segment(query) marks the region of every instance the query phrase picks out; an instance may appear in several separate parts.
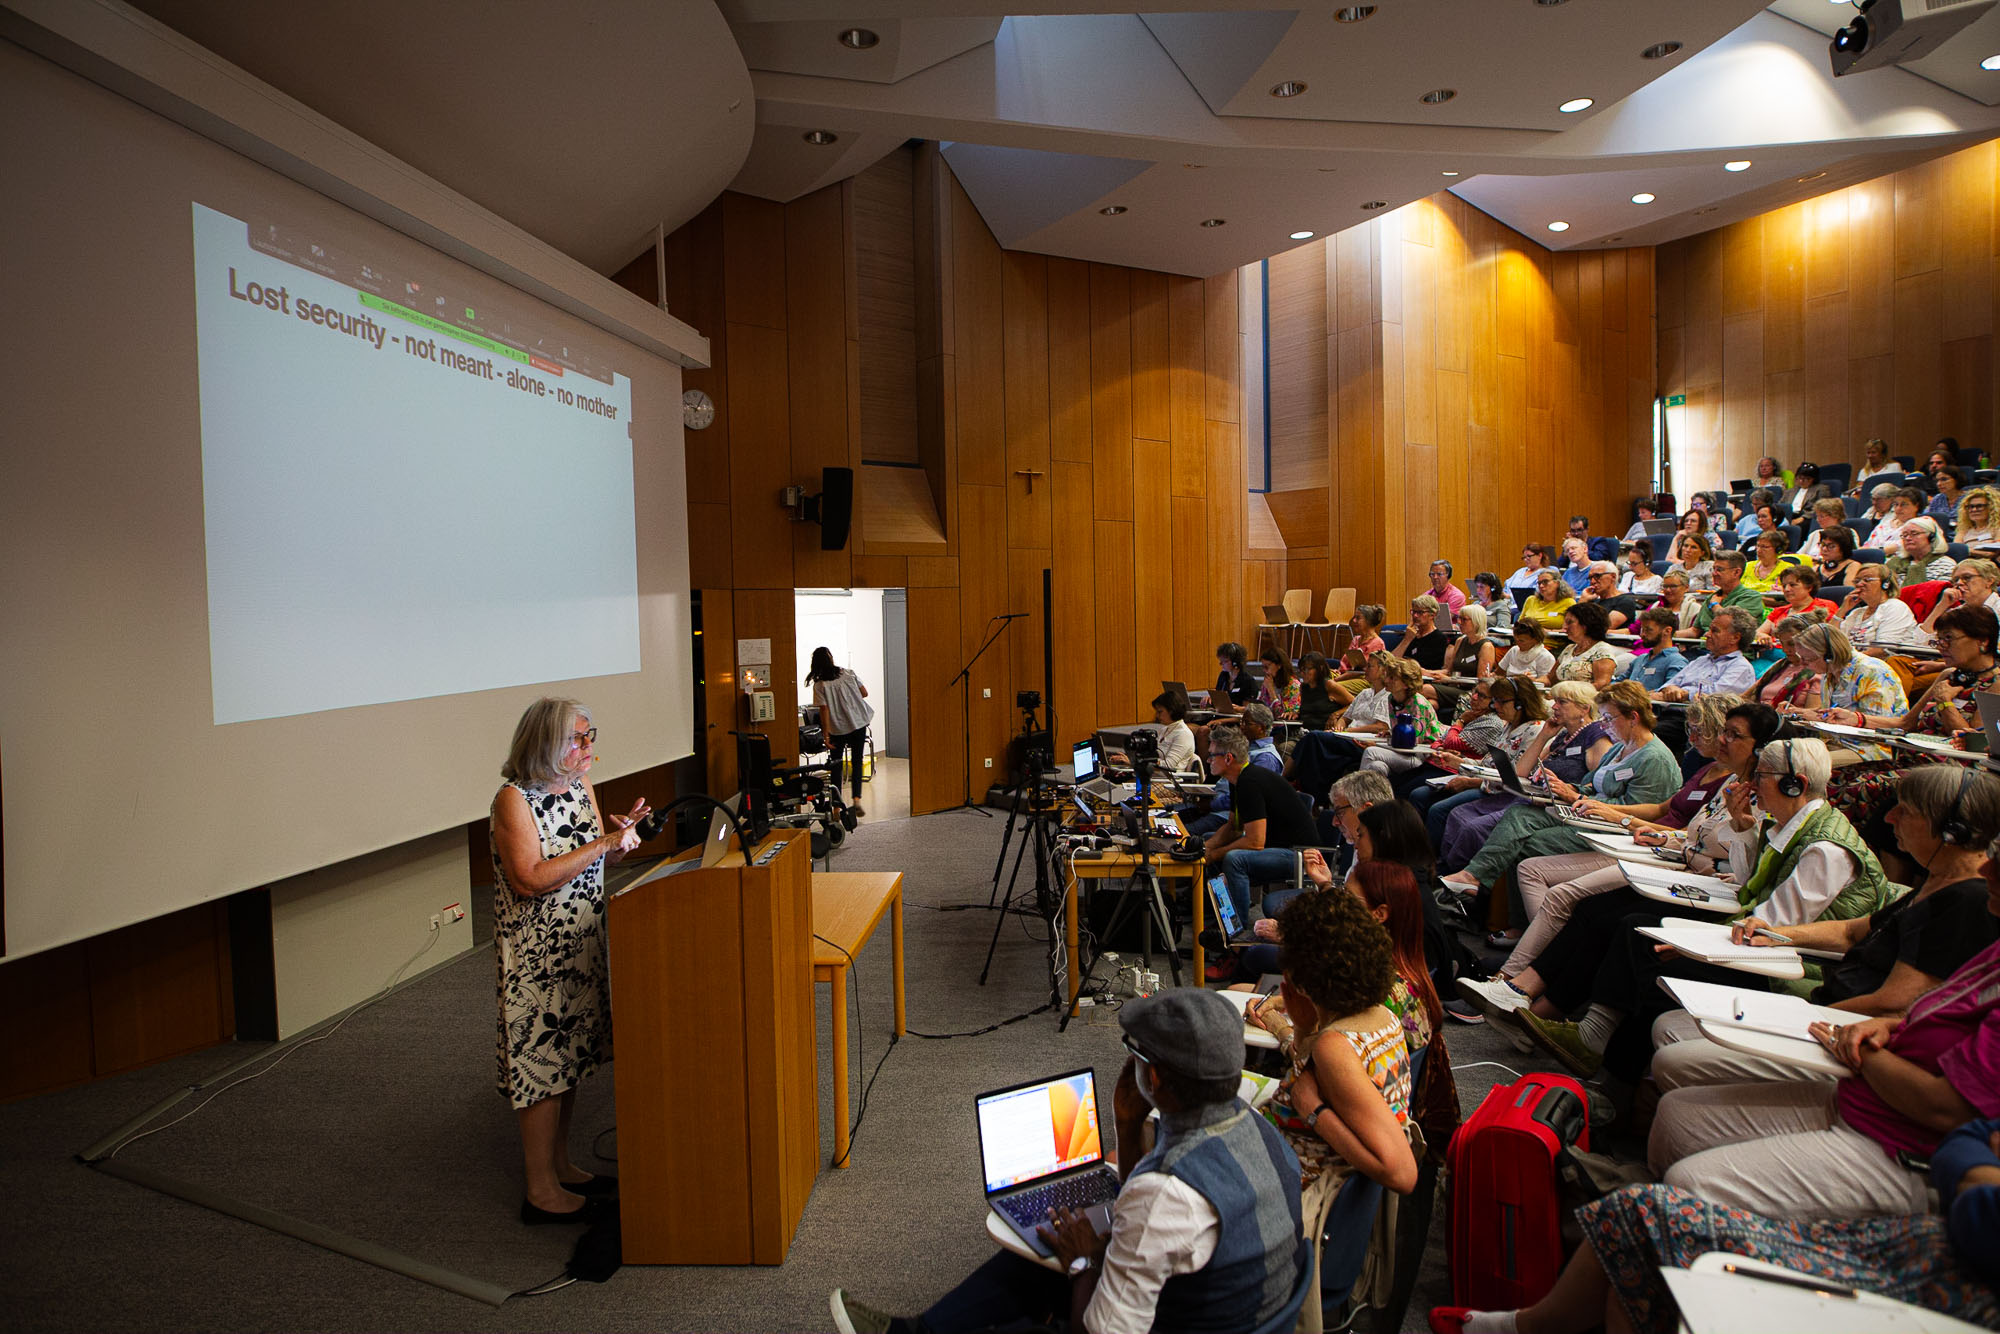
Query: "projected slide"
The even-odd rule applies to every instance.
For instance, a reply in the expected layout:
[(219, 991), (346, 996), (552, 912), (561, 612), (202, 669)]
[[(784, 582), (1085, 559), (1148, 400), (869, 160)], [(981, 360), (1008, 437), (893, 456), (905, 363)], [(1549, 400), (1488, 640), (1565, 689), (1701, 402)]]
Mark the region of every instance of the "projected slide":
[(433, 275), (382, 271), (381, 261), (284, 218), (238, 219), (194, 203), (193, 225), (213, 718), (220, 724), (542, 682), (639, 672), (641, 665), (629, 377), (573, 347), (521, 298), (495, 283), (444, 291)]

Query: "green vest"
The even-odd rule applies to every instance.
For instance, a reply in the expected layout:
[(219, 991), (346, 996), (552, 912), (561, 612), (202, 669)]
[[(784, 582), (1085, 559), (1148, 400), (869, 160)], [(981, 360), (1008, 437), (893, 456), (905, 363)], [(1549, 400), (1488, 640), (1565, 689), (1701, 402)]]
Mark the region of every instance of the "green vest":
[[(1759, 833), (1753, 876), (1739, 892), (1739, 902), (1747, 914), (1761, 906), (1794, 870), (1808, 847), (1815, 842), (1829, 841), (1849, 852), (1860, 870), (1823, 911), (1818, 920), (1848, 920), (1878, 912), (1898, 896), (1875, 857), (1849, 821), (1832, 804), (1824, 801), (1805, 821), (1787, 848), (1767, 866), (1762, 865), (1772, 827), (1767, 824)], [(1820, 982), (1821, 970), (1816, 960), (1804, 960), (1805, 977), (1776, 984), (1778, 988), (1805, 996)]]

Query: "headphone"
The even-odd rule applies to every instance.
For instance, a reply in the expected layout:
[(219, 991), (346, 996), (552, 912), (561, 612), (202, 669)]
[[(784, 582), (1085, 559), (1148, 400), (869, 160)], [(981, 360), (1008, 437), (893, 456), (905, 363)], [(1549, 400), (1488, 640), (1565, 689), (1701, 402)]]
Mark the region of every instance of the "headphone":
[(1976, 766), (1967, 765), (1962, 767), (1961, 781), (1950, 807), (1935, 829), (1936, 835), (1943, 843), (1954, 846), (1965, 846), (1976, 842), (1978, 835), (1968, 822), (1958, 817), (1962, 803), (1977, 773)]
[(1206, 854), (1203, 839), (1189, 833), (1174, 841), (1167, 849), (1167, 855), (1172, 861), (1186, 863), (1199, 862), (1205, 859)]
[(1806, 782), (1797, 772), (1794, 764), (1791, 739), (1785, 739), (1784, 744), (1784, 760), (1786, 768), (1785, 775), (1775, 778), (1775, 787), (1780, 794), (1789, 798), (1796, 798), (1802, 796), (1806, 789)]

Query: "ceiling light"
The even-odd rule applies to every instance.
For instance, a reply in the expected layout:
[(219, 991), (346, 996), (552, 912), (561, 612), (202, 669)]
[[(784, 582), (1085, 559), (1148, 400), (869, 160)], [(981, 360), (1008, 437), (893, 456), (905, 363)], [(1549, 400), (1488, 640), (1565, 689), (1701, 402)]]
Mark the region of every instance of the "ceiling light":
[(1577, 97), (1564, 102), (1557, 108), (1562, 113), (1571, 114), (1583, 111), (1594, 105), (1594, 99), (1587, 97)]
[(1750, 168), (1752, 164), (1750, 160), (1736, 160), (1724, 163), (1724, 170), (1731, 172), (1741, 172)]
[(1363, 203), (1360, 207), (1365, 211), (1372, 211), (1379, 210), (1386, 207), (1386, 201), (1376, 200)]
[(1433, 105), (1441, 104), (1452, 100), (1457, 94), (1455, 89), (1445, 88), (1431, 90), (1422, 95), (1419, 100), (1423, 103)]
[(1666, 41), (1649, 46), (1641, 52), (1642, 58), (1650, 60), (1657, 60), (1673, 55), (1682, 49), (1682, 43), (1678, 41)]
[(814, 146), (830, 146), (837, 142), (839, 136), (831, 131), (815, 129), (807, 131), (802, 134), (802, 139), (807, 143)]
[(1796, 178), (1797, 183), (1806, 183), (1820, 179), (1827, 175), (1826, 171), (1822, 170), (1802, 175)]
[(1353, 5), (1343, 7), (1334, 11), (1333, 17), (1335, 21), (1343, 23), (1355, 23), (1364, 20), (1376, 12), (1377, 5)]
[(1226, 219), (1218, 218), (1210, 218), (1202, 221), (1199, 225), (1203, 228), (1211, 229), (1221, 227), (1226, 225)]
[(1459, 171), (1451, 170), (1442, 171), (1442, 175), (1446, 177), (1457, 177), (1461, 174)]
[(1650, 192), (1641, 192), (1631, 196), (1631, 203), (1642, 205), (1653, 203), (1656, 199), (1656, 195)]
[(879, 36), (875, 31), (864, 28), (856, 27), (843, 30), (837, 34), (837, 41), (844, 47), (854, 50), (865, 50), (875, 47), (879, 41)]
[(2000, 55), (1994, 55), (1986, 58), (1980, 62), (1980, 67), (1984, 70), (1992, 71), (1996, 70), (2000, 70)]
[(1103, 207), (1098, 211), (1105, 216), (1117, 216), (1126, 213), (1128, 210), (1127, 206), (1113, 204)]
[(1294, 80), (1287, 80), (1274, 85), (1270, 90), (1270, 95), (1275, 98), (1288, 99), (1299, 95), (1306, 91), (1308, 86), (1305, 82)]
[(1564, 232), (1570, 229), (1570, 224), (1566, 221), (1559, 220), (1550, 222), (1547, 226), (1548, 230), (1559, 233)]
[(1289, 233), (1290, 239), (1297, 241), (1302, 241), (1311, 239), (1315, 236), (1315, 232), (1308, 230), (1300, 230)]

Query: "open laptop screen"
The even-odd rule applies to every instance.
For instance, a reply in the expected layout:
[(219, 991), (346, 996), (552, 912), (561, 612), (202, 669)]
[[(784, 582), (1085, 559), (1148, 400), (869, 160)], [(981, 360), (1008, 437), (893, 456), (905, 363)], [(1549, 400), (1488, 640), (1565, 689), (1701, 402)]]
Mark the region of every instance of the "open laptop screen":
[(1087, 1069), (1022, 1086), (979, 1095), (977, 1105), (983, 1180), (989, 1194), (1074, 1168), (1086, 1167), (1103, 1159), (1093, 1071)]
[(1073, 750), (1073, 764), (1075, 772), (1075, 781), (1081, 783), (1090, 781), (1095, 777), (1097, 761), (1095, 744), (1089, 740), (1075, 746)]

